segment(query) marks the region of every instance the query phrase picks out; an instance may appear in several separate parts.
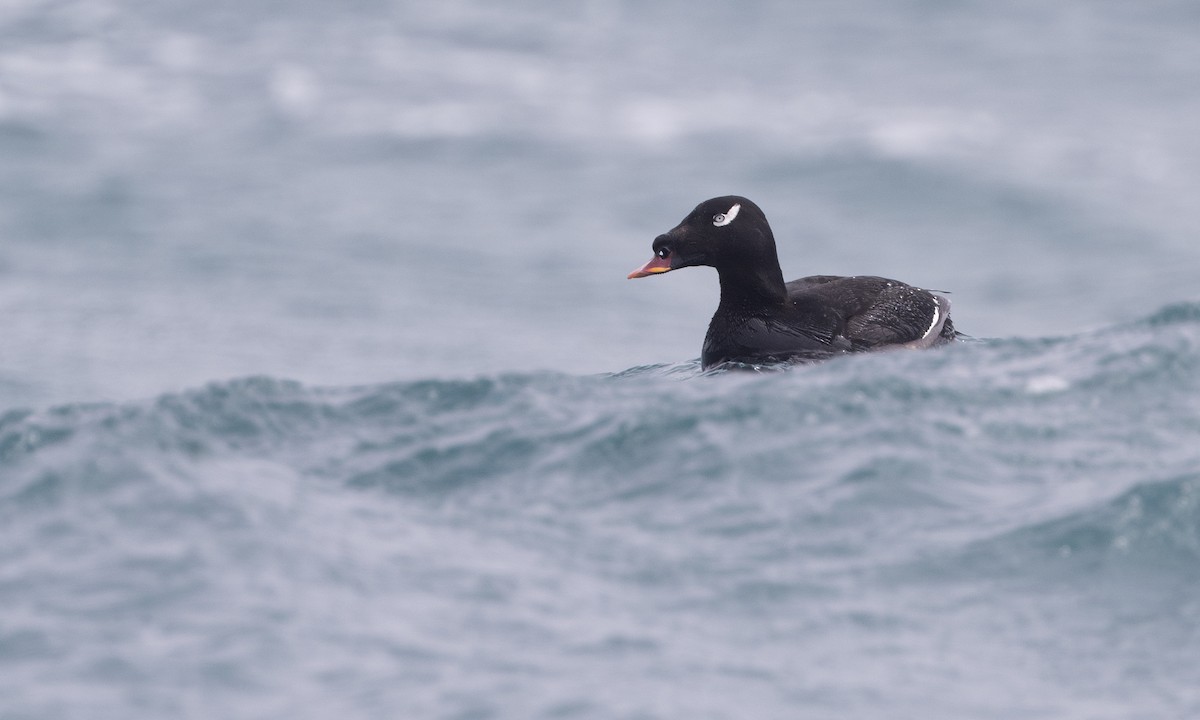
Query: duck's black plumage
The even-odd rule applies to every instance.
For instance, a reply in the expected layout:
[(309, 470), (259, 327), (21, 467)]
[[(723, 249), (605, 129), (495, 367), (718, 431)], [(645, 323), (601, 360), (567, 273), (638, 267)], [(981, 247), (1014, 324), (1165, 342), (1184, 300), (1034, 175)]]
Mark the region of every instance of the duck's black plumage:
[(628, 277), (633, 278), (699, 265), (714, 266), (720, 278), (721, 297), (704, 342), (701, 361), (705, 369), (724, 362), (760, 363), (820, 359), (838, 353), (902, 347), (928, 347), (952, 341), (956, 334), (949, 316), (950, 304), (946, 298), (895, 280), (871, 276), (811, 276), (784, 283), (773, 235), (762, 209), (742, 196), (725, 196), (701, 202), (679, 225), (653, 240), (654, 258)]

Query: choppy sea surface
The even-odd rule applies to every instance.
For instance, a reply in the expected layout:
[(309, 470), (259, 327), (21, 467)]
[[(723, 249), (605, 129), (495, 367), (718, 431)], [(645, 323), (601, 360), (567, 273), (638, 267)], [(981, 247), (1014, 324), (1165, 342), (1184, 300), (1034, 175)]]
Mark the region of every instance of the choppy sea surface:
[[(657, 2), (233, 3), (12, 0), (0, 3), (0, 720), (68, 718), (1194, 718), (1200, 716), (1200, 158), (1199, 13), (1191, 3)], [(730, 192), (754, 198), (773, 222), (786, 275), (874, 273), (951, 293), (955, 325), (972, 337), (945, 349), (854, 356), (814, 365), (701, 372), (695, 359), (718, 289), (708, 269), (631, 282), (624, 275), (649, 257), (651, 240), (705, 198)]]

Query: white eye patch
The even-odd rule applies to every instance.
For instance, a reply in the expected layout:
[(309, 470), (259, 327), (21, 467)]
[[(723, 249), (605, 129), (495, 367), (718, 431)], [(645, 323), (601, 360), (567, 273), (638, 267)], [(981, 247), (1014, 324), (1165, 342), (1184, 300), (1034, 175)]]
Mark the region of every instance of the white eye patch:
[(740, 210), (740, 203), (734, 205), (725, 213), (719, 213), (713, 216), (713, 225), (717, 227), (722, 227), (731, 223), (737, 216)]

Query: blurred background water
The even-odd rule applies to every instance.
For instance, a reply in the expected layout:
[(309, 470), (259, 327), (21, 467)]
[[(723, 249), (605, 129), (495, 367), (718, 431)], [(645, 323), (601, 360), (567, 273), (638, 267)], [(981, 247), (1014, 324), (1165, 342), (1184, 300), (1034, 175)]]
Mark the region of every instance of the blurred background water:
[(0, 28), (0, 311), (3, 315), (0, 371), (8, 397), (21, 402), (140, 397), (221, 377), (263, 373), (327, 384), (532, 369), (595, 372), (695, 357), (716, 296), (712, 273), (698, 271), (632, 284), (623, 275), (648, 257), (650, 240), (707, 197), (736, 191), (758, 201), (774, 224), (786, 275), (879, 273), (953, 293), (959, 327), (977, 337), (1061, 335), (1143, 316), (1172, 301), (1196, 297), (1200, 180), (1198, 11), (1186, 3), (816, 3), (508, 3), (342, 3), (5, 2)]
[[(1198, 369), (1200, 233), (1200, 7), (1184, 2), (619, 2), (140, 2), (136, 0), (0, 0), (0, 609), (0, 717), (664, 717), (1199, 717)], [(750, 378), (700, 376), (694, 364), (718, 291), (710, 269), (630, 282), (624, 275), (650, 257), (650, 242), (705, 198), (730, 192), (752, 197), (773, 222), (785, 274), (880, 274), (952, 293), (956, 327), (982, 341), (936, 353), (872, 357)]]

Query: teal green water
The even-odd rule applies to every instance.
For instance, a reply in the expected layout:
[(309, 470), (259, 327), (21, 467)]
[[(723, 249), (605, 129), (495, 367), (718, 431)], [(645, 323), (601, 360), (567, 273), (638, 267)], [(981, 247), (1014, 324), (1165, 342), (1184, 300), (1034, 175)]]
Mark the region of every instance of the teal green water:
[[(1188, 2), (711, 2), (595, 0), (584, 3), (368, 0), (334, 3), (18, 0), (0, 4), (0, 720), (83, 718), (586, 718), (590, 719), (1003, 718), (1070, 720), (1200, 718), (1200, 353), (1200, 134), (1200, 13)], [(702, 374), (696, 360), (718, 289), (706, 268), (627, 282), (661, 234), (704, 198), (732, 193), (751, 197), (771, 219), (786, 276), (874, 273), (950, 293), (955, 325), (972, 339), (938, 351), (849, 357), (814, 366)]]

